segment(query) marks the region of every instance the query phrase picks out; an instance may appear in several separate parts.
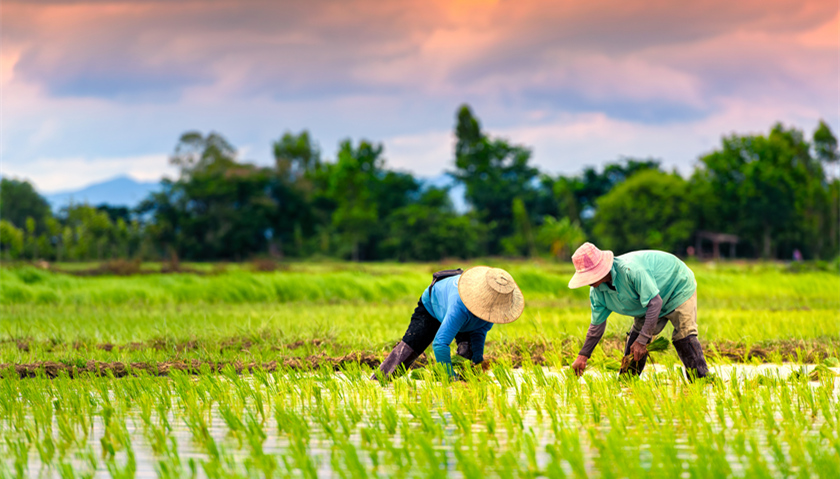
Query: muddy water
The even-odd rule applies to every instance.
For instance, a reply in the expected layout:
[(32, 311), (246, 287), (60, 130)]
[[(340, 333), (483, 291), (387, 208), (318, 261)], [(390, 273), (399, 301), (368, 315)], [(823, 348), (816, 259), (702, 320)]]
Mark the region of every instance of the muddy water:
[[(136, 461), (136, 477), (159, 477), (161, 457), (155, 455), (143, 432), (137, 411), (132, 411), (127, 425)], [(181, 416), (170, 415), (168, 419), (172, 426), (183, 473), (190, 475), (190, 461), (193, 461), (197, 477), (207, 477), (200, 464), (208, 458), (204, 449), (194, 444), (192, 432)], [(750, 378), (759, 375), (783, 379), (795, 372), (810, 373), (814, 365), (764, 365), (732, 365), (711, 367), (712, 372), (725, 381), (734, 376)], [(223, 449), (223, 456), (233, 470), (248, 457), (248, 448), (230, 436), (230, 432), (217, 408), (213, 409), (209, 433)], [(308, 453), (317, 466), (318, 477), (339, 477), (331, 462), (334, 446), (325, 431), (314, 422), (311, 427)], [(531, 409), (524, 412), (522, 422), (524, 429), (533, 434), (539, 445), (555, 443), (557, 439), (543, 413)], [(267, 454), (286, 455), (292, 445), (285, 435), (279, 435), (274, 421), (268, 420), (264, 429), (267, 436), (262, 448)], [(580, 438), (586, 469), (591, 473), (597, 470), (598, 451), (583, 432)], [(61, 477), (56, 469), (41, 468), (37, 451), (30, 451), (28, 474), (33, 477)], [(432, 409), (432, 417), (444, 425), (444, 437), (457, 437), (455, 424), (444, 407)], [(105, 432), (101, 418), (97, 417), (88, 440), (90, 451), (101, 452), (100, 439)], [(696, 460), (686, 438), (677, 435), (674, 446), (678, 460)], [(462, 477), (456, 467), (451, 444), (444, 443), (443, 449), (448, 453), (447, 476)], [(362, 426), (375, 426), (364, 416), (348, 439), (357, 447), (363, 442), (359, 431)], [(733, 451), (726, 456), (732, 467), (732, 474), (740, 476), (746, 474), (739, 458)], [(543, 447), (537, 447), (536, 460), (539, 468), (544, 471), (551, 459)], [(669, 368), (661, 365), (650, 365), (641, 380), (651, 380)], [(69, 462), (80, 471), (89, 468), (83, 458), (71, 454)], [(112, 477), (104, 462), (99, 459), (94, 477)], [(772, 464), (774, 459), (765, 441), (762, 445), (765, 461)], [(652, 454), (648, 448), (643, 448), (639, 460), (643, 463), (651, 460)], [(565, 377), (567, 371), (546, 370), (546, 376)], [(589, 376), (615, 376), (614, 372), (586, 371)], [(840, 375), (833, 380), (835, 397), (840, 396)], [(128, 460), (124, 451), (116, 454), (117, 464), (124, 464)], [(367, 467), (373, 466), (367, 454), (359, 454), (361, 462)], [(519, 385), (523, 380), (523, 370), (516, 370), (513, 377)], [(510, 388), (507, 392), (509, 402), (515, 402), (516, 389)], [(574, 475), (574, 470), (564, 462), (561, 466), (567, 475)], [(575, 415), (571, 413), (562, 418), (569, 423), (576, 423)], [(402, 446), (399, 434), (393, 437), (393, 446), (398, 448)], [(6, 445), (0, 445), (0, 457), (9, 457)], [(598, 427), (607, 431), (611, 426), (605, 418)], [(816, 433), (823, 424), (817, 420), (810, 428)], [(709, 393), (710, 410), (714, 410), (716, 398)], [(385, 398), (392, 399), (392, 388), (384, 388)], [(716, 424), (719, 429), (733, 427), (730, 419), (726, 424)], [(499, 440), (499, 447), (503, 449), (506, 444), (503, 433)], [(483, 432), (484, 425), (474, 425), (474, 432)], [(404, 412), (404, 417), (413, 423), (417, 422)], [(760, 421), (756, 421), (756, 431), (760, 433)], [(834, 368), (833, 372), (840, 374), (840, 369)], [(11, 470), (11, 462), (4, 460)], [(783, 453), (788, 454), (787, 448), (783, 448)], [(403, 381), (414, 381), (404, 377)], [(282, 459), (279, 470), (283, 470)]]

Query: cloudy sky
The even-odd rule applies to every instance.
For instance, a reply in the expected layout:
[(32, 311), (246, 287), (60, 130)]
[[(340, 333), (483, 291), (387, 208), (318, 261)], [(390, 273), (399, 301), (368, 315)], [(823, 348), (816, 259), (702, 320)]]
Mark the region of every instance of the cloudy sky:
[(389, 166), (434, 177), (451, 166), (455, 109), (469, 102), (489, 133), (532, 147), (534, 162), (544, 171), (570, 173), (623, 156), (653, 156), (687, 174), (699, 155), (715, 147), (724, 133), (766, 132), (776, 120), (812, 132), (820, 117), (840, 131), (840, 18), (835, 0), (569, 1), (415, 0), (189, 1), (2, 1), (0, 92), (2, 96), (2, 175), (28, 179), (44, 192), (75, 188), (123, 174), (148, 181), (173, 172), (166, 162), (181, 132), (192, 129), (220, 132), (239, 148), (243, 159), (265, 164), (271, 163), (270, 144), (285, 131), (310, 130), (327, 158), (333, 157), (339, 139), (383, 141)]

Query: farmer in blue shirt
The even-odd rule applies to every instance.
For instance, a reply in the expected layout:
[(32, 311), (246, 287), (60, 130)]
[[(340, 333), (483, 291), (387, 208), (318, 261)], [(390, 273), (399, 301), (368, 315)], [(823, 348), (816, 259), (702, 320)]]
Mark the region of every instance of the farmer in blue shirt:
[(702, 348), (697, 338), (697, 287), (693, 272), (679, 258), (666, 252), (649, 250), (632, 252), (616, 257), (609, 251), (602, 251), (590, 243), (584, 243), (572, 257), (576, 272), (568, 286), (574, 288), (589, 285), (592, 318), (583, 347), (571, 367), (580, 375), (584, 370), (588, 359), (604, 333), (608, 316), (613, 312), (634, 317), (635, 321), (625, 347), (625, 356), (632, 354), (635, 364), (631, 363), (629, 373), (641, 374), (647, 355), (646, 345), (671, 322), (673, 326), (672, 343), (686, 370), (686, 375), (690, 378), (707, 376), (708, 370)]
[(450, 345), (454, 339), (457, 343), (457, 354), (477, 364), (482, 362), (486, 335), (494, 324), (510, 323), (520, 316), (524, 308), (524, 299), (520, 290), (509, 273), (501, 269), (482, 266), (476, 266), (462, 273), (461, 270), (451, 270), (435, 273), (433, 284), (424, 291), (412, 316), (407, 330), (401, 342), (397, 345), (379, 367), (384, 377), (392, 375), (399, 367), (408, 368), (431, 343), (436, 361), (446, 366), (450, 373), (454, 375), (451, 365)]

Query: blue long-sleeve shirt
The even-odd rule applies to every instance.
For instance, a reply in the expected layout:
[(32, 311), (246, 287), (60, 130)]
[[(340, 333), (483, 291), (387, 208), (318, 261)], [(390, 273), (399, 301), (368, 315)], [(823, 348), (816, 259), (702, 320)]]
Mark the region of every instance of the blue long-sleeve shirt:
[(459, 332), (470, 332), (470, 345), (472, 352), (472, 362), (477, 363), (482, 362), (486, 335), (494, 324), (483, 320), (470, 313), (462, 301), (458, 293), (458, 283), (460, 275), (439, 280), (432, 288), (431, 296), (427, 287), (421, 298), (422, 303), (431, 315), (442, 323), (432, 343), (437, 363), (444, 364), (451, 373), (451, 360), (450, 345)]

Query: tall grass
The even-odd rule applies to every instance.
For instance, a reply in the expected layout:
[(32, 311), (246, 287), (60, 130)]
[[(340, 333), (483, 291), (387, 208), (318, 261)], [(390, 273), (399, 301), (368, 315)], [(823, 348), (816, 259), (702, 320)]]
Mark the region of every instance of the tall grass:
[(288, 273), (254, 273), (238, 271), (212, 276), (200, 276), (192, 274), (166, 275), (150, 275), (127, 277), (74, 277), (62, 274), (54, 274), (26, 267), (12, 270), (0, 270), (0, 300), (4, 304), (112, 305), (131, 303), (148, 305), (190, 303), (243, 303), (346, 300), (361, 301), (395, 300), (418, 295), (427, 282), (426, 275), (417, 273), (397, 276), (377, 276), (363, 273), (341, 272), (322, 274)]
[[(429, 265), (404, 266), (396, 265), (391, 267), (327, 270), (317, 267), (269, 273), (256, 273), (240, 270), (209, 276), (190, 274), (156, 274), (127, 277), (76, 277), (48, 272), (30, 267), (0, 270), (0, 304), (15, 304), (86, 305), (147, 305), (205, 303), (282, 303), (300, 301), (361, 301), (368, 302), (416, 300), (430, 281), (430, 272), (436, 268)], [(789, 273), (773, 268), (716, 269), (701, 265), (694, 265), (698, 286), (699, 303), (706, 307), (771, 309), (812, 308), (840, 308), (840, 278), (833, 274), (824, 272)], [(572, 273), (569, 269), (524, 263), (498, 264), (510, 271), (523, 291), (526, 301), (545, 301), (567, 305), (586, 305), (587, 287), (571, 291), (567, 285)]]
[[(0, 363), (31, 363), (45, 360), (162, 361), (184, 358), (251, 361), (256, 354), (268, 359), (286, 355), (302, 356), (321, 353), (339, 356), (355, 351), (382, 351), (402, 336), (419, 295), (428, 284), (430, 271), (451, 265), (407, 264), (295, 264), (290, 271), (258, 273), (237, 269), (219, 275), (157, 274), (128, 277), (77, 277), (30, 268), (0, 269)], [(832, 274), (817, 272), (791, 274), (774, 267), (717, 268), (694, 265), (698, 283), (699, 334), (702, 342), (737, 341), (749, 347), (760, 343), (799, 340), (829, 347), (840, 337), (840, 280)], [(511, 324), (494, 327), (487, 340), (501, 344), (565, 343), (565, 349), (575, 349), (569, 342), (582, 339), (591, 318), (586, 288), (571, 290), (566, 286), (572, 270), (566, 265), (544, 265), (525, 263), (497, 263), (510, 270), (525, 293), (526, 307), (522, 318)], [(632, 318), (613, 314), (608, 321), (607, 337), (617, 344), (631, 327)], [(329, 344), (290, 350), (284, 345), (298, 340), (328, 340)], [(111, 351), (98, 347), (105, 342), (123, 347)], [(127, 347), (136, 342), (150, 343), (141, 348)], [(178, 345), (192, 342), (196, 344), (186, 350)], [(487, 352), (499, 352), (498, 347), (490, 345)], [(671, 325), (661, 334), (669, 338)], [(240, 339), (253, 345), (239, 347)], [(814, 348), (803, 343), (804, 353)]]

